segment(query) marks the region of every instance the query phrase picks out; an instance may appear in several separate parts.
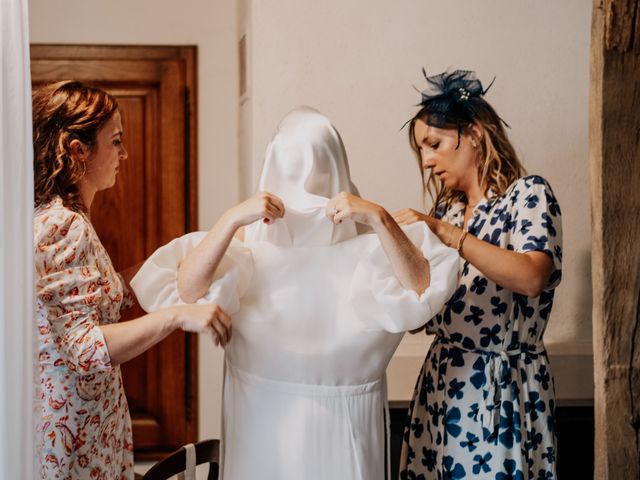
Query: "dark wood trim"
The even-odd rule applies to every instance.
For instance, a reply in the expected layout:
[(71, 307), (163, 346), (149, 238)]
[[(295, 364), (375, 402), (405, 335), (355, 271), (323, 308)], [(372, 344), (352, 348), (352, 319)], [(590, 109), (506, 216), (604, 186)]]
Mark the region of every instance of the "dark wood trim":
[(149, 60), (184, 59), (187, 63), (187, 70), (195, 75), (196, 69), (195, 61), (197, 50), (197, 46), (169, 46), (125, 45), (86, 45), (64, 44), (39, 44), (35, 43), (30, 45), (31, 58), (41, 58), (65, 60), (71, 59), (100, 60), (138, 60), (143, 57)]
[[(188, 49), (180, 48), (179, 53), (186, 63), (186, 84), (190, 91), (189, 97), (191, 117), (189, 137), (190, 149), (190, 179), (189, 183), (190, 187), (189, 197), (190, 205), (190, 214), (189, 225), (193, 231), (198, 231), (198, 202), (197, 187), (198, 171), (197, 164), (198, 138), (197, 133), (198, 129), (197, 116), (198, 95), (197, 72), (197, 46)], [(199, 388), (196, 387), (190, 398), (192, 413), (191, 420), (187, 424), (187, 437), (196, 440), (198, 435), (199, 401)], [(198, 335), (186, 333), (190, 337), (191, 355), (191, 384), (197, 386), (199, 366), (198, 359)]]

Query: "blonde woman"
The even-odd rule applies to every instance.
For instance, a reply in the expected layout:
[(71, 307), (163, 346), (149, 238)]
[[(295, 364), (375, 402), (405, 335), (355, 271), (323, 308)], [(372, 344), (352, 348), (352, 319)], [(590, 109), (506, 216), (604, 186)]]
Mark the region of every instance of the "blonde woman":
[(423, 92), (419, 112), (410, 120), (409, 141), (417, 156), (426, 191), (434, 202), (429, 214), (405, 208), (393, 215), (399, 224), (425, 222), (443, 243), (460, 251), (461, 269), (457, 289), (442, 310), (425, 324), (427, 334), (436, 334), (418, 379), (409, 414), (400, 463), (401, 479), (481, 478), (494, 479), (555, 479), (554, 388), (543, 336), (561, 274), (561, 217), (559, 206), (547, 181), (539, 176), (523, 176), (523, 169), (495, 110), (484, 99), (485, 90), (471, 71), (459, 71), (426, 77), (429, 89)]

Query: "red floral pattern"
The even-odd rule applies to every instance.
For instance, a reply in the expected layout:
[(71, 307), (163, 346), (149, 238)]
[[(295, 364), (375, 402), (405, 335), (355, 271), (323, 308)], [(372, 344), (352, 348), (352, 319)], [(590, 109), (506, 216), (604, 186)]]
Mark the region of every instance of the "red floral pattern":
[(37, 209), (34, 215), (34, 240), (35, 254), (39, 364), (39, 387), (37, 397), (37, 445), (41, 479), (72, 479), (121, 480), (134, 478), (131, 423), (119, 366), (111, 366), (108, 349), (99, 325), (118, 322), (121, 308), (129, 307), (133, 300), (113, 266), (95, 231), (86, 217), (63, 206), (60, 198)]

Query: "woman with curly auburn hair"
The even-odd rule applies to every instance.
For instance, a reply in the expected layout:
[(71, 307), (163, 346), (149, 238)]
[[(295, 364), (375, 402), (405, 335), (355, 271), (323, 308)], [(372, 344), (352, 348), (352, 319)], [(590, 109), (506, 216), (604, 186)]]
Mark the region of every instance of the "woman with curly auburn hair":
[[(50, 201), (56, 196), (60, 197), (65, 205), (74, 210), (88, 211), (82, 202), (77, 184), (86, 173), (86, 162), (72, 152), (80, 143), (89, 148), (96, 148), (97, 132), (119, 109), (116, 99), (102, 90), (83, 86), (78, 82), (61, 82), (45, 86), (35, 92), (33, 98), (35, 201), (37, 206)], [(127, 155), (123, 150), (123, 158)]]
[(177, 329), (211, 334), (215, 343), (226, 344), (231, 334), (230, 319), (216, 304), (178, 306), (158, 311), (127, 322), (118, 323), (121, 309), (131, 306), (133, 301), (122, 276), (116, 272), (90, 221), (89, 213), (95, 193), (115, 185), (119, 164), (129, 156), (122, 142), (123, 129), (117, 101), (105, 91), (73, 81), (63, 81), (42, 87), (33, 93), (33, 127), (35, 194), (34, 229), (34, 256), (36, 275), (36, 316), (38, 339), (37, 452), (41, 479), (93, 478), (98, 479), (130, 479), (134, 477), (131, 426), (119, 365), (142, 353)]
[(428, 480), (473, 478), (508, 479), (555, 479), (555, 405), (553, 379), (542, 338), (552, 306), (555, 288), (561, 279), (561, 210), (547, 181), (538, 175), (524, 176), (524, 171), (503, 127), (504, 122), (484, 98), (485, 90), (472, 72), (459, 70), (425, 78), (430, 88), (422, 93), (421, 108), (410, 121), (409, 141), (418, 159), (425, 191), (433, 202), (430, 215), (406, 208), (393, 215), (400, 225), (424, 221), (442, 242), (461, 253), (461, 270), (457, 289), (439, 314), (425, 322), (426, 333), (436, 335), (418, 378), (405, 432), (400, 464), (400, 478)]

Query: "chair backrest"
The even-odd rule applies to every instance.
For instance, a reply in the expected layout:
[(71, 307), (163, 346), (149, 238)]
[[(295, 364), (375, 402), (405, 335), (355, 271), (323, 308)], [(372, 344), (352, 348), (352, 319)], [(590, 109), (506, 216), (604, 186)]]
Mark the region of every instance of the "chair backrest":
[[(165, 480), (186, 470), (186, 452), (185, 447), (182, 447), (158, 462), (143, 476), (143, 480)], [(220, 447), (219, 440), (215, 439), (210, 439), (201, 441), (195, 444), (195, 449), (196, 465), (209, 463), (209, 467), (208, 480), (217, 480), (219, 475), (219, 457)]]

